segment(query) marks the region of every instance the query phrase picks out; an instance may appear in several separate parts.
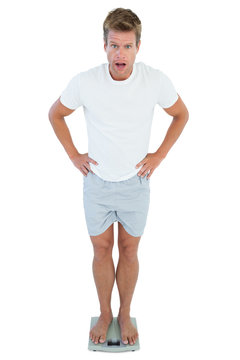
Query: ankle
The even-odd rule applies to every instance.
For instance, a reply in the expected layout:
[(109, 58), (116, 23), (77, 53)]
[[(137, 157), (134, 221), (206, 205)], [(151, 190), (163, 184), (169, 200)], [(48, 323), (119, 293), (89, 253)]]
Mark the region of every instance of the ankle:
[(118, 316), (125, 317), (127, 316), (130, 317), (130, 308), (128, 307), (121, 307), (120, 305), (119, 312)]
[(110, 307), (110, 309), (108, 308), (106, 309), (100, 309), (101, 315), (103, 316), (105, 316), (108, 317), (106, 316), (111, 317), (112, 315), (112, 311)]

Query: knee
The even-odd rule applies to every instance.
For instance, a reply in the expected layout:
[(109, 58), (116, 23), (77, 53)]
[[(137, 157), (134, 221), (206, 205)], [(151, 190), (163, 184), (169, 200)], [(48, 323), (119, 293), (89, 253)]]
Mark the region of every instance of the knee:
[(121, 257), (124, 257), (124, 260), (131, 263), (137, 260), (137, 254), (138, 246), (130, 244), (126, 245), (126, 244), (124, 245), (119, 245), (119, 253)]
[(111, 241), (105, 241), (101, 240), (103, 241), (98, 241), (94, 242), (93, 240), (94, 258), (94, 259), (98, 261), (102, 261), (107, 258), (107, 257), (112, 256), (112, 251), (113, 245)]

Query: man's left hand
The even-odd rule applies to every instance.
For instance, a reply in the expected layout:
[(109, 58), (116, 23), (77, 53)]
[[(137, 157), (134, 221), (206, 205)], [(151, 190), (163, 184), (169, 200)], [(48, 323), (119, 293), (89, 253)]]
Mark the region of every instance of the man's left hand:
[(137, 174), (143, 177), (149, 172), (147, 179), (149, 179), (154, 171), (159, 165), (163, 159), (160, 154), (155, 152), (156, 153), (148, 153), (144, 159), (139, 162), (136, 166), (136, 168), (137, 168), (142, 165), (143, 165), (141, 169)]

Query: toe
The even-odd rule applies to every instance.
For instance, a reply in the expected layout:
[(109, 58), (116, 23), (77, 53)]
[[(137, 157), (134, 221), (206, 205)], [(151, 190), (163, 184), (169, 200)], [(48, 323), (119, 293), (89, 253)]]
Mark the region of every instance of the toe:
[(124, 344), (128, 344), (128, 340), (126, 336), (124, 336), (122, 337), (122, 341)]
[(104, 336), (101, 336), (99, 341), (100, 343), (104, 343), (106, 340)]

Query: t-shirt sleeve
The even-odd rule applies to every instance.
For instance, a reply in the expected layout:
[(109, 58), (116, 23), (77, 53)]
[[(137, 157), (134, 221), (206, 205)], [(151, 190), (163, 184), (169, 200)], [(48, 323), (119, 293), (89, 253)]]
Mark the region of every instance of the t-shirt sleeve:
[(157, 93), (157, 104), (158, 104), (163, 108), (167, 108), (171, 106), (176, 102), (178, 98), (178, 94), (172, 82), (167, 75), (162, 72), (159, 69), (158, 74)]
[(60, 100), (63, 105), (70, 109), (74, 110), (83, 105), (83, 102), (81, 98), (80, 81), (81, 83), (80, 74), (77, 74), (70, 80), (60, 96)]

